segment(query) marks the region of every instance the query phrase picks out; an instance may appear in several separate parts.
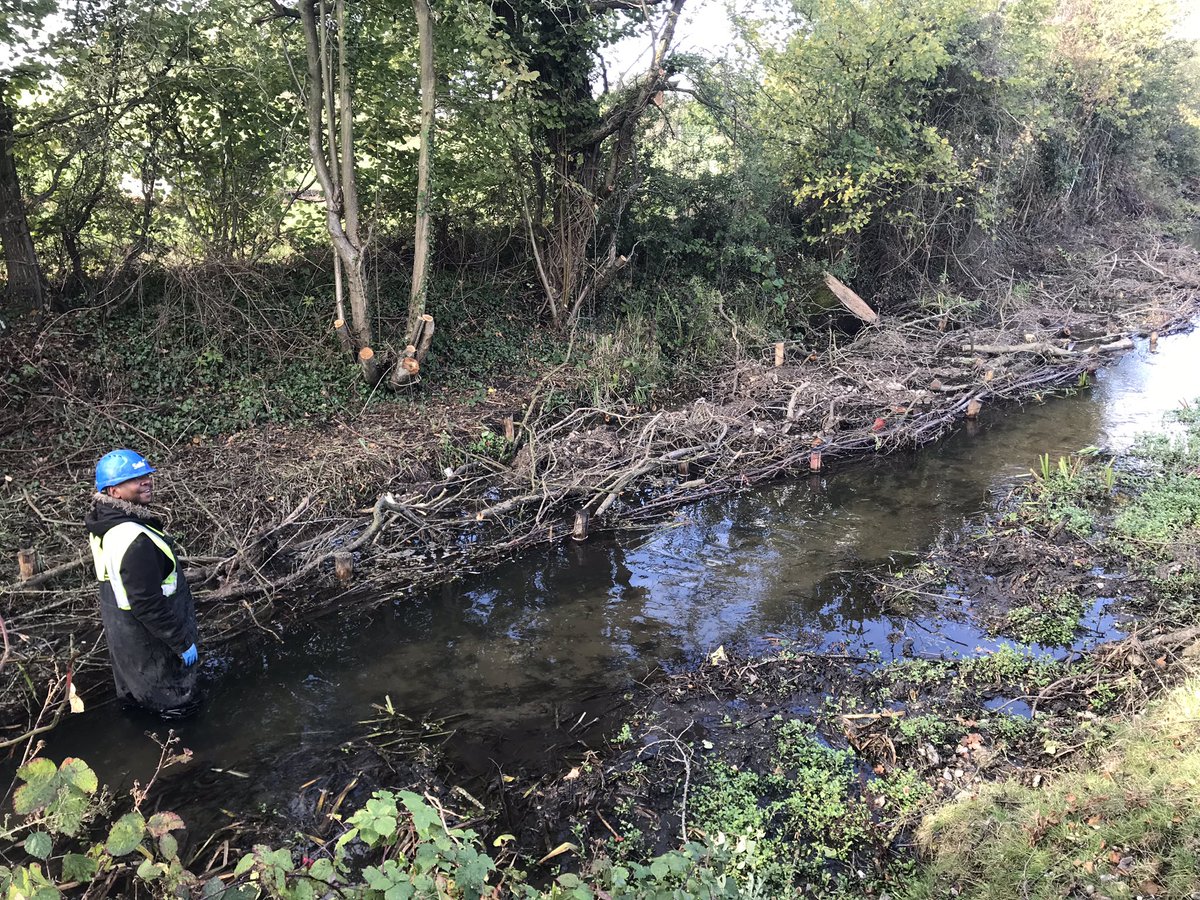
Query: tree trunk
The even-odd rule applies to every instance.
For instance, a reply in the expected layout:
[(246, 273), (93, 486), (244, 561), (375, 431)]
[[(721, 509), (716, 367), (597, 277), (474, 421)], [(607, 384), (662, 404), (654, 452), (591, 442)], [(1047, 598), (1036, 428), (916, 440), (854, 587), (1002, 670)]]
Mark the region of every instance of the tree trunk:
[[(357, 193), (353, 135), (353, 111), (351, 85), (347, 65), (345, 10), (345, 0), (337, 0), (338, 88), (338, 106), (340, 129), (341, 188), (343, 194), (342, 207), (347, 235), (354, 246), (362, 248), (359, 229), (360, 209)], [(337, 157), (331, 153), (331, 158)]]
[(413, 0), (419, 37), (421, 116), (416, 207), (415, 252), (406, 332), (415, 344), (415, 334), (426, 308), (428, 270), (431, 254), (430, 225), (432, 152), (434, 139), (435, 83), (432, 16), (428, 0)]
[[(307, 68), (307, 113), (310, 156), (325, 199), (327, 230), (334, 248), (344, 267), (350, 304), (350, 329), (357, 348), (370, 348), (372, 338), (363, 254), (358, 239), (358, 208), (354, 180), (351, 92), (344, 65), (344, 35), (339, 36), (341, 64), (339, 68), (339, 88), (341, 128), (340, 162), (332, 151), (326, 153), (323, 115), (325, 84), (322, 71), (321, 44), (318, 27), (325, 28), (325, 22), (318, 23), (314, 0), (300, 2), (300, 16), (304, 27)], [(332, 172), (341, 163), (341, 192), (336, 189)]]
[[(333, 91), (331, 52), (328, 45), (328, 36), (326, 27), (320, 27), (319, 32), (322, 77), (324, 82), (323, 97), (328, 138), (329, 158), (334, 159), (340, 158), (337, 148), (337, 121)], [(334, 312), (337, 320), (344, 322), (346, 316), (341, 258), (336, 252), (333, 257), (335, 288), (335, 299)], [(341, 188), (338, 167), (334, 166), (331, 170), (331, 177), (335, 192), (340, 198)], [(327, 16), (325, 0), (319, 0), (318, 7), (320, 21), (323, 25)], [(346, 335), (342, 345), (351, 352), (354, 348), (345, 343), (349, 338), (349, 329), (344, 329), (338, 336)]]
[(14, 123), (12, 113), (6, 102), (0, 97), (0, 235), (7, 272), (7, 305), (17, 311), (34, 310), (40, 314), (45, 311), (48, 301), (46, 286), (30, 232), (13, 151), (14, 137)]

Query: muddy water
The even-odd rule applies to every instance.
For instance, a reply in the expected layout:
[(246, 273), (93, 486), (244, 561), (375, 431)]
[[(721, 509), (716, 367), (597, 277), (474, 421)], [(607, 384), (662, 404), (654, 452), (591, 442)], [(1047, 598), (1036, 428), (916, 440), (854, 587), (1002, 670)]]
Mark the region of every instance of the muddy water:
[[(285, 819), (300, 784), (328, 773), (354, 769), (347, 742), (365, 733), (360, 723), (384, 697), (415, 718), (459, 714), (447, 752), (463, 778), (562, 756), (591, 721), (618, 708), (623, 690), (655, 667), (672, 668), (700, 658), (718, 646), (753, 652), (784, 638), (807, 648), (836, 646), (854, 654), (877, 649), (885, 658), (963, 652), (996, 644), (971, 624), (934, 618), (891, 619), (872, 600), (870, 578), (911, 558), (1025, 476), (1043, 451), (1055, 456), (1091, 445), (1126, 447), (1138, 432), (1157, 427), (1164, 413), (1200, 391), (1200, 331), (1163, 339), (1154, 355), (1141, 346), (1078, 394), (1006, 411), (988, 410), (981, 422), (924, 451), (858, 463), (820, 478), (793, 481), (689, 507), (652, 533), (560, 546), (428, 594), (400, 597), (369, 615), (319, 620), (295, 629), (278, 643), (267, 639), (226, 649), (224, 657), (203, 659), (210, 695), (201, 714), (176, 726), (195, 761), (166, 777), (167, 801), (199, 830), (228, 821), (221, 809), (237, 814), (278, 810)], [(159, 752), (145, 732), (165, 733), (162, 723), (108, 706), (74, 717), (54, 734), (47, 752), (85, 757), (114, 790), (148, 777)], [(1098, 607), (1084, 624), (1083, 641), (1113, 631), (1113, 624)]]

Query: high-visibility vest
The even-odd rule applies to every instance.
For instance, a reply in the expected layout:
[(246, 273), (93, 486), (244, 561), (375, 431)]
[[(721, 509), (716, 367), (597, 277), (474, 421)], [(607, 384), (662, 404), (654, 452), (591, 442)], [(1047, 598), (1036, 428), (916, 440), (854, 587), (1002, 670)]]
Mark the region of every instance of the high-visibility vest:
[(120, 609), (129, 610), (130, 606), (126, 589), (121, 579), (120, 570), (125, 553), (136, 538), (144, 534), (149, 537), (171, 562), (171, 571), (163, 581), (161, 587), (163, 595), (168, 597), (174, 594), (178, 585), (178, 564), (170, 546), (161, 532), (137, 522), (124, 521), (109, 529), (102, 538), (96, 535), (89, 535), (97, 581), (109, 581), (112, 587), (117, 605)]

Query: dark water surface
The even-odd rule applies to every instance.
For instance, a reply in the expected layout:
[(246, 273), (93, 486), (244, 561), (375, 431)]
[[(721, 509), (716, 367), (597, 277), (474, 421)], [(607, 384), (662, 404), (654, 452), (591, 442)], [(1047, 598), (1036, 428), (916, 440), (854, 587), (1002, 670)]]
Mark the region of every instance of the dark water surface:
[[(786, 482), (689, 507), (654, 532), (555, 547), (429, 594), (403, 596), (369, 614), (323, 619), (293, 629), (282, 643), (249, 642), (222, 649), (224, 657), (202, 659), (210, 691), (202, 713), (175, 726), (195, 759), (165, 776), (170, 804), (198, 829), (225, 821), (220, 807), (237, 814), (286, 808), (301, 784), (348, 763), (344, 743), (365, 733), (361, 723), (386, 696), (400, 710), (415, 717), (458, 715), (448, 757), (465, 776), (535, 762), (547, 745), (571, 741), (568, 725), (612, 711), (629, 685), (656, 667), (672, 668), (700, 658), (723, 643), (730, 650), (755, 651), (782, 637), (810, 648), (846, 645), (853, 653), (876, 649), (887, 659), (906, 653), (931, 655), (997, 645), (972, 626), (938, 619), (890, 619), (874, 604), (869, 577), (907, 560), (987, 506), (991, 493), (1006, 492), (1048, 452), (1054, 457), (1091, 445), (1126, 448), (1139, 432), (1157, 428), (1165, 412), (1200, 394), (1200, 330), (1162, 339), (1155, 355), (1141, 345), (1079, 394), (1008, 410), (986, 409), (981, 422), (926, 450), (856, 463), (823, 477)], [(117, 791), (152, 774), (159, 750), (145, 732), (166, 733), (162, 723), (108, 705), (71, 718), (53, 734), (46, 755), (83, 757)], [(1089, 634), (1111, 632), (1112, 624), (1099, 608), (1084, 622)]]

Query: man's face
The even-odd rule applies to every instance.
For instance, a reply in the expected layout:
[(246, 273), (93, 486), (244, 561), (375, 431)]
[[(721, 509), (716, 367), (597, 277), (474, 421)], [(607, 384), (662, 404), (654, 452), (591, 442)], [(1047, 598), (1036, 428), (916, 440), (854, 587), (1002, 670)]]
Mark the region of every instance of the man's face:
[(148, 474), (128, 480), (107, 488), (106, 492), (111, 496), (120, 500), (140, 505), (148, 505), (152, 502), (153, 488), (153, 476)]

